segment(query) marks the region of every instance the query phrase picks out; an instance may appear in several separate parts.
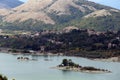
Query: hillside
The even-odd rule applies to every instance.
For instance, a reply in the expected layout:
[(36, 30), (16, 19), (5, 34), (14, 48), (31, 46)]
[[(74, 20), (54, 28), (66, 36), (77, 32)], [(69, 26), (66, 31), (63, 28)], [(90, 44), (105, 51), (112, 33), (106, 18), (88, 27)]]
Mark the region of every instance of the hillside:
[[(4, 10), (0, 11), (1, 18), (0, 25), (2, 29), (21, 30), (32, 30), (51, 29), (62, 29), (65, 27), (70, 26), (74, 26), (82, 28), (88, 28), (97, 30), (101, 30), (114, 29), (112, 30), (120, 29), (120, 15), (120, 10), (98, 4), (85, 0), (65, 0), (67, 1), (61, 0), (27, 0), (29, 1), (17, 7), (10, 10)], [(113, 23), (110, 22), (112, 21)]]

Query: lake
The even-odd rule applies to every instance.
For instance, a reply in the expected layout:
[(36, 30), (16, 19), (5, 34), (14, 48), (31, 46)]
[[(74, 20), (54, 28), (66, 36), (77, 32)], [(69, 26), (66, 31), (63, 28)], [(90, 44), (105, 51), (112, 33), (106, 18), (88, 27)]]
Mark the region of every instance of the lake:
[[(114, 62), (107, 62), (93, 61), (88, 59), (76, 57), (56, 56), (44, 56), (22, 55), (15, 55), (3, 53), (0, 53), (0, 73), (5, 75), (11, 80), (14, 78), (17, 80), (119, 80), (120, 78), (120, 63)], [(112, 71), (112, 73), (96, 74), (85, 73), (79, 72), (67, 71), (63, 71), (55, 69), (51, 69), (51, 67), (54, 67), (61, 63), (63, 58), (72, 59), (73, 62), (77, 63), (82, 66), (92, 66), (98, 68), (107, 69), (111, 71)], [(17, 57), (19, 56), (26, 56), (32, 59), (36, 59), (39, 61), (21, 61), (17, 60)], [(45, 59), (50, 59), (50, 61), (45, 61)]]

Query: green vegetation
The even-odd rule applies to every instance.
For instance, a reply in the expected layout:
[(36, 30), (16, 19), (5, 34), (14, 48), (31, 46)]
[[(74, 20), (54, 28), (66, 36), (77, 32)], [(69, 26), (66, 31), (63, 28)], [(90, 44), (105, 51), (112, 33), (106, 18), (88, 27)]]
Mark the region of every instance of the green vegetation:
[(78, 65), (80, 64), (75, 64), (71, 59), (67, 60), (68, 59), (63, 59), (62, 63), (59, 65), (59, 67), (64, 66), (77, 67), (82, 67)]
[[(30, 53), (29, 50), (38, 51), (50, 52), (55, 53), (64, 53), (64, 55), (73, 56), (73, 55), (76, 56), (86, 57), (93, 58), (106, 58), (110, 57), (119, 56), (120, 54), (120, 31), (112, 32), (114, 31), (108, 31), (99, 33), (93, 30), (88, 30), (84, 29), (86, 30), (73, 30), (67, 33), (59, 33), (59, 35), (56, 31), (56, 33), (47, 33), (45, 31), (41, 32), (38, 32), (41, 34), (37, 36), (31, 35), (20, 35), (4, 36), (0, 36), (0, 47), (7, 48), (9, 48), (14, 49), (9, 51), (15, 52)], [(41, 33), (46, 33), (46, 34), (41, 35), (43, 34)], [(91, 31), (91, 33), (87, 32), (90, 31)], [(18, 50), (19, 49), (21, 50)]]
[(88, 7), (84, 7), (86, 11), (87, 12), (83, 12), (74, 7), (70, 6), (69, 7), (69, 11), (71, 15), (65, 14), (61, 15), (57, 15), (59, 12), (58, 13), (56, 12), (47, 13), (48, 16), (53, 20), (54, 20), (56, 24), (54, 25), (49, 24), (45, 24), (44, 22), (36, 20), (30, 19), (22, 22), (16, 21), (12, 23), (4, 22), (3, 21), (1, 16), (0, 19), (0, 29), (9, 30), (20, 30), (33, 31), (50, 30), (60, 30), (64, 28), (64, 27), (71, 26), (75, 26), (79, 28), (88, 29), (92, 29), (100, 31), (112, 30), (116, 30), (120, 29), (120, 14), (119, 10), (118, 12), (111, 11), (110, 9), (114, 9), (106, 6), (105, 6), (97, 4), (93, 2), (90, 2), (85, 0), (81, 0), (79, 1), (74, 2), (78, 5), (82, 6), (84, 5), (91, 6), (96, 9), (99, 10), (105, 9), (109, 11), (112, 15), (111, 16), (107, 16), (92, 18), (94, 17), (86, 18), (82, 18), (85, 16), (93, 12), (94, 12), (94, 10), (90, 10)]
[(75, 25), (81, 28), (88, 29), (93, 29), (99, 31), (113, 30), (119, 30), (120, 28), (120, 22), (119, 24), (120, 20), (119, 18), (120, 18), (119, 14), (115, 14), (115, 15), (110, 16), (98, 17), (94, 18), (90, 17), (92, 18), (87, 18), (80, 21), (80, 23), (75, 23)]
[(63, 68), (63, 70), (67, 70), (78, 71), (84, 71), (82, 72), (87, 71), (100, 71), (109, 73), (112, 72), (104, 69), (100, 69), (93, 67), (89, 66), (85, 67), (87, 66), (84, 67), (80, 66), (81, 65), (74, 63), (71, 59), (67, 60), (69, 59), (63, 59), (62, 63), (56, 67), (58, 67), (59, 70), (59, 68)]
[(8, 78), (6, 76), (0, 75), (0, 80), (8, 80)]
[[(86, 18), (82, 18), (85, 14), (86, 16), (85, 12), (84, 14), (79, 11), (79, 12), (71, 7), (71, 12), (75, 14), (71, 15), (63, 15), (59, 16), (55, 14), (49, 14), (54, 21), (56, 21), (56, 24), (54, 25), (49, 24), (45, 24), (44, 22), (32, 20), (31, 19), (20, 23), (17, 21), (13, 23), (1, 22), (0, 23), (0, 28), (6, 30), (6, 29), (9, 30), (19, 30), (34, 31), (49, 30), (60, 30), (67, 26), (76, 26), (83, 29), (93, 29), (99, 31), (113, 30), (117, 30), (120, 29), (120, 22), (119, 24), (120, 20), (120, 15), (119, 15), (120, 13), (111, 12), (112, 14), (112, 16), (106, 16), (93, 18), (93, 17)], [(34, 22), (36, 23), (33, 23)]]
[(26, 50), (22, 50), (14, 49), (10, 49), (9, 52), (16, 53), (30, 53), (30, 51)]
[(100, 9), (110, 9), (112, 8), (104, 5), (98, 4), (94, 2), (92, 2), (85, 0), (79, 0), (81, 1), (77, 1), (76, 4), (81, 5), (82, 5), (82, 4), (91, 6), (91, 5), (97, 9), (99, 10)]
[(0, 29), (7, 30), (9, 31), (10, 30), (14, 31), (17, 30), (23, 31), (21, 30), (28, 31), (38, 31), (45, 30), (49, 29), (47, 30), (53, 29), (53, 25), (49, 24), (45, 24), (44, 22), (30, 19), (28, 20), (27, 20), (23, 22), (16, 21), (12, 23), (4, 22), (1, 21), (0, 24)]

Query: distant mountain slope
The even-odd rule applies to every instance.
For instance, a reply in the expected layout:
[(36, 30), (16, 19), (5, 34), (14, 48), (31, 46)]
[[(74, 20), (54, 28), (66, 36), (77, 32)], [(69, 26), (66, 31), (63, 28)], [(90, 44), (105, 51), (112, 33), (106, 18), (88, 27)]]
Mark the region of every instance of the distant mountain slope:
[(22, 2), (18, 0), (0, 0), (0, 9), (3, 8), (13, 8), (18, 6), (22, 4), (24, 2)]
[[(0, 25), (2, 29), (6, 29), (21, 30), (32, 30), (51, 29), (61, 29), (68, 26), (74, 26), (82, 28), (88, 28), (98, 30), (114, 29), (112, 30), (120, 29), (119, 25), (120, 27), (120, 11), (116, 9), (98, 4), (85, 0), (27, 0), (29, 1), (11, 10), (0, 10), (1, 19), (1, 23)], [(113, 23), (110, 22), (112, 21)]]

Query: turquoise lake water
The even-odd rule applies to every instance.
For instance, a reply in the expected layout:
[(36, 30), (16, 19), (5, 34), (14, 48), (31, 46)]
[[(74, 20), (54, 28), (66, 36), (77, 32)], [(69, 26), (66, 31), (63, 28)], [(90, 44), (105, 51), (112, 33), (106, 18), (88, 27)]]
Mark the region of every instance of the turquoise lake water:
[[(39, 56), (25, 55), (28, 57), (33, 59), (37, 59), (39, 61), (18, 61), (17, 58), (19, 56), (24, 56), (22, 55), (14, 55), (2, 53), (0, 53), (0, 73), (5, 75), (11, 80), (14, 78), (17, 80), (119, 80), (120, 78), (120, 63), (114, 62), (106, 62), (94, 61), (82, 58), (74, 57), (52, 56)], [(91, 66), (99, 68), (107, 69), (111, 71), (112, 71), (112, 73), (96, 74), (85, 73), (69, 71), (63, 71), (55, 69), (51, 69), (51, 67), (55, 67), (57, 65), (61, 63), (62, 59), (65, 59), (63, 58), (71, 59), (76, 63), (78, 63), (83, 66)], [(50, 61), (45, 61), (45, 59), (50, 59)]]

